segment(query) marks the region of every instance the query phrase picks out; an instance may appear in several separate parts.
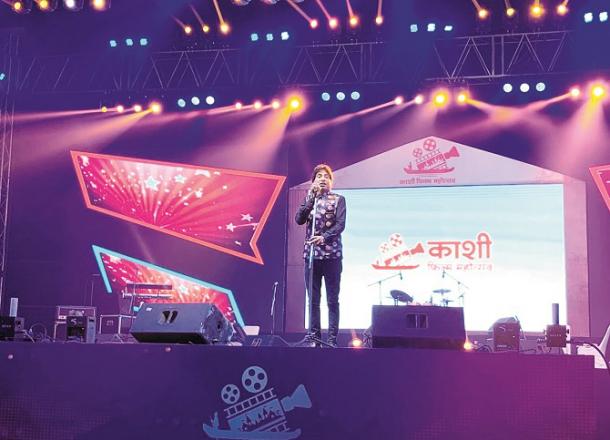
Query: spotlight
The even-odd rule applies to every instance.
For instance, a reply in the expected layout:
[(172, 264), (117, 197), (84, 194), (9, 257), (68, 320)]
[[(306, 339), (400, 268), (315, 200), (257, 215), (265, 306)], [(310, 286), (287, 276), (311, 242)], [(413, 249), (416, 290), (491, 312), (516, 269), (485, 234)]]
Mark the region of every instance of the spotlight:
[(446, 32), (450, 32), (453, 31), (453, 26), (451, 25), (445, 25), (444, 27), (444, 31)]
[(215, 99), (214, 97), (210, 95), (211, 96), (207, 96), (205, 99), (206, 104), (210, 105), (210, 106), (214, 104), (215, 103)]
[(438, 108), (443, 107), (447, 105), (449, 101), (449, 97), (448, 92), (444, 90), (440, 90), (435, 93), (433, 99), (435, 106), (440, 107)]
[(536, 1), (535, 3), (530, 6), (530, 16), (535, 19), (539, 19), (540, 18), (544, 15), (545, 11), (541, 4)]
[(603, 98), (606, 94), (606, 88), (604, 85), (600, 84), (594, 84), (591, 88), (591, 96), (595, 99), (599, 99)]
[(123, 105), (119, 105), (116, 107), (116, 111), (119, 113), (123, 113), (125, 111), (125, 107)]
[(457, 103), (461, 105), (462, 105), (466, 104), (469, 97), (467, 91), (462, 91), (460, 92), (459, 92), (456, 98)]
[(337, 100), (342, 101), (346, 98), (346, 96), (344, 92), (337, 92), (336, 96)]
[(199, 105), (201, 101), (199, 97), (197, 96), (193, 96), (191, 99), (191, 101), (192, 105), (197, 106)]
[(489, 16), (489, 12), (487, 9), (481, 8), (478, 11), (478, 15), (479, 19), (483, 20), (488, 18)]
[(512, 84), (508, 83), (505, 83), (502, 88), (505, 93), (509, 93), (512, 92), (513, 88)]
[(414, 101), (415, 104), (420, 105), (424, 102), (424, 96), (421, 94), (419, 94), (415, 96)]
[(285, 41), (289, 39), (290, 37), (289, 33), (286, 31), (282, 31), (280, 35), (282, 41)]
[(463, 346), (464, 350), (467, 351), (472, 351), (474, 348), (474, 346), (470, 341), (466, 340)]
[(593, 13), (589, 12), (588, 12), (584, 14), (584, 22), (587, 23), (591, 23), (593, 20)]
[(603, 11), (599, 13), (599, 21), (602, 22), (607, 22), (608, 20), (608, 13), (607, 11)]
[(2, 81), (6, 78), (6, 74), (4, 72), (0, 72), (0, 81)]
[(572, 87), (569, 92), (570, 95), (572, 99), (576, 99), (580, 97), (581, 93), (581, 91), (579, 87)]
[(315, 29), (318, 27), (319, 23), (317, 19), (311, 19), (309, 22), (310, 28)]
[(160, 114), (162, 111), (162, 106), (161, 104), (157, 102), (154, 102), (149, 105), (149, 108), (153, 114)]
[(337, 18), (333, 17), (331, 17), (328, 22), (330, 28), (332, 29), (336, 29), (338, 26), (338, 22)]
[[(31, 12), (32, 6), (32, 0), (18, 0), (12, 3), (12, 8), (14, 12), (21, 14), (26, 14), (30, 12)], [(47, 4), (48, 6), (48, 2), (47, 0)]]
[(177, 101), (177, 103), (178, 107), (183, 108), (185, 108), (187, 103), (186, 104), (186, 100), (182, 98), (179, 98)]
[(515, 16), (516, 12), (516, 10), (512, 7), (510, 7), (506, 9), (506, 13), (507, 17), (511, 18)]
[(54, 11), (57, 7), (58, 5), (58, 1), (56, 0), (38, 0), (37, 4), (39, 9), (44, 12), (50, 12)]
[(240, 110), (242, 109), (243, 105), (242, 103), (238, 101), (238, 102), (235, 103), (235, 109)]
[(546, 88), (546, 84), (543, 82), (538, 82), (535, 86), (536, 91), (541, 92), (543, 92)]
[(259, 35), (256, 33), (252, 33), (250, 36), (250, 40), (253, 42), (255, 42), (259, 40)]
[(262, 102), (258, 100), (254, 102), (253, 107), (258, 110), (262, 108)]
[(230, 25), (226, 22), (222, 22), (220, 26), (220, 30), (222, 34), (227, 35), (230, 31), (231, 30)]
[(266, 41), (273, 41), (274, 39), (274, 37), (272, 33), (267, 33), (266, 36)]
[(360, 339), (356, 337), (349, 342), (349, 345), (354, 348), (361, 348), (363, 345), (363, 341)]
[(355, 101), (359, 99), (361, 95), (360, 94), (358, 91), (353, 91), (350, 96), (351, 96), (351, 99)]
[(84, 5), (84, 0), (63, 0), (63, 4), (65, 9), (72, 11), (81, 11)]
[(327, 92), (323, 92), (321, 95), (321, 99), (326, 102), (330, 101), (331, 97), (329, 93)]
[(404, 98), (401, 96), (397, 96), (394, 100), (394, 104), (396, 105), (400, 105), (404, 103)]
[(147, 46), (149, 43), (148, 39), (146, 38), (140, 38), (139, 42), (141, 47)]
[(377, 15), (375, 19), (375, 23), (379, 26), (383, 24), (384, 20), (383, 16), (379, 15)]
[(206, 34), (210, 32), (210, 28), (209, 25), (205, 24), (203, 24), (202, 27), (202, 31)]
[(184, 33), (187, 35), (191, 35), (193, 32), (193, 28), (189, 25), (185, 25), (183, 28)]
[(519, 88), (521, 92), (525, 93), (529, 91), (530, 89), (530, 88), (529, 84), (525, 83), (522, 83)]
[(359, 23), (359, 17), (355, 15), (352, 15), (349, 19), (349, 25), (353, 28), (357, 27)]
[(557, 14), (561, 16), (563, 16), (567, 14), (568, 13), (568, 9), (566, 4), (565, 2), (560, 4), (559, 4), (556, 9)]
[(296, 96), (289, 99), (289, 106), (291, 110), (295, 111), (299, 110), (302, 106), (302, 99)]
[(21, 13), (23, 12), (24, 6), (22, 2), (20, 1), (15, 1), (12, 5), (12, 10), (13, 8), (14, 12)]
[(107, 106), (102, 106), (101, 108), (101, 112), (104, 113), (106, 113), (108, 110)]
[(129, 38), (125, 39), (125, 44), (130, 47), (132, 47), (134, 44), (134, 42), (132, 38)]
[(143, 109), (141, 105), (137, 104), (133, 107), (134, 112), (138, 113), (142, 111)]
[(416, 24), (411, 24), (410, 27), (410, 31), (411, 33), (415, 33), (418, 32), (418, 25)]
[(104, 11), (109, 9), (111, 5), (111, 1), (109, 0), (90, 0), (90, 4), (93, 9), (97, 11)]
[(115, 48), (119, 45), (118, 44), (117, 40), (113, 40), (115, 39), (109, 41), (109, 45), (111, 48)]
[(279, 100), (275, 99), (274, 99), (271, 103), (272, 108), (276, 110), (279, 109), (281, 105)]
[(435, 23), (428, 23), (427, 26), (427, 31), (430, 32), (435, 32), (436, 28), (436, 27)]

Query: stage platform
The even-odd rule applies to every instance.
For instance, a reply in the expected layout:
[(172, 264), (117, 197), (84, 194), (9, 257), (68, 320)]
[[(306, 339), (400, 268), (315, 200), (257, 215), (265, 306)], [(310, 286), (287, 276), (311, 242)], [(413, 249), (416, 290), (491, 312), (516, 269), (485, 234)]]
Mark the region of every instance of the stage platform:
[(449, 351), (393, 349), (333, 349), (140, 344), (17, 343), (0, 342), (0, 440), (71, 439), (147, 439), (197, 439), (220, 438), (245, 439), (462, 439), (509, 440), (559, 439), (596, 440), (608, 429), (608, 420), (598, 423), (598, 414), (607, 415), (608, 407), (600, 408), (610, 389), (610, 379), (595, 372), (591, 356), (521, 355), (514, 353), (469, 353)]

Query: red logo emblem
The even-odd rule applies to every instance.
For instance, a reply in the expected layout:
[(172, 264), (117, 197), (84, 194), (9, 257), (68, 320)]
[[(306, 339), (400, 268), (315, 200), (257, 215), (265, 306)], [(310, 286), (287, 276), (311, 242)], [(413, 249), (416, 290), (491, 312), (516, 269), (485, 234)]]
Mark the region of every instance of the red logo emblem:
[(413, 150), (412, 154), (415, 159), (415, 168), (412, 162), (409, 162), (408, 166), (403, 169), (408, 174), (439, 174), (448, 173), (454, 170), (454, 167), (449, 167), (447, 160), (456, 157), (460, 157), (459, 152), (454, 145), (449, 151), (444, 153), (440, 151), (434, 138), (428, 138), (423, 143), (422, 148), (417, 147)]

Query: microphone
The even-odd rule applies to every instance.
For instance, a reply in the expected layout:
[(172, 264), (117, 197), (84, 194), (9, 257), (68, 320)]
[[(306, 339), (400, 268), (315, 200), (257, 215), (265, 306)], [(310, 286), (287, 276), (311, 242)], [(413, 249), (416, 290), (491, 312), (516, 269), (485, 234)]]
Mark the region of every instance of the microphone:
[(401, 271), (399, 271), (399, 277), (401, 281), (403, 280), (403, 276)]
[(276, 297), (276, 293), (279, 282), (275, 281), (273, 285), (273, 291), (271, 308), (270, 315), (273, 316), (274, 316), (275, 303)]
[(442, 279), (446, 278), (445, 277), (445, 271), (443, 268), (442, 275)]

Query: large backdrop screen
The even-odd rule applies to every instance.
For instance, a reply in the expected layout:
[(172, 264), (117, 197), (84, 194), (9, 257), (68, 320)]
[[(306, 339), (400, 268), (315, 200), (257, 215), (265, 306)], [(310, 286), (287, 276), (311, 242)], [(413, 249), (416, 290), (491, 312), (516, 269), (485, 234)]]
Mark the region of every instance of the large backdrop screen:
[[(344, 260), (340, 302), (342, 328), (366, 328), (370, 326), (372, 304), (394, 304), (390, 291), (397, 288), (413, 297), (414, 303), (457, 306), (464, 305), (467, 330), (487, 330), (497, 318), (517, 316), (524, 331), (540, 331), (551, 322), (551, 303), (559, 303), (562, 323), (566, 318), (566, 294), (563, 187), (559, 184), (515, 185), (338, 190), (347, 200), (347, 225), (344, 234)], [(327, 314), (325, 309), (321, 315), (326, 319)]]

